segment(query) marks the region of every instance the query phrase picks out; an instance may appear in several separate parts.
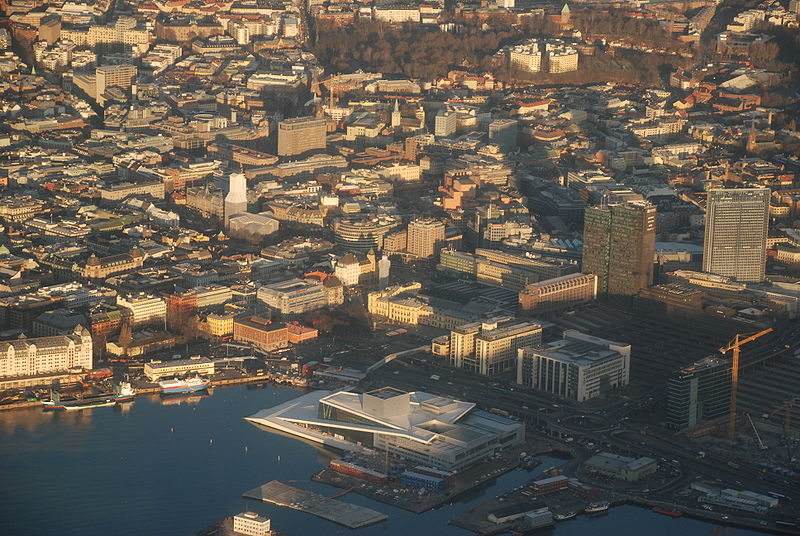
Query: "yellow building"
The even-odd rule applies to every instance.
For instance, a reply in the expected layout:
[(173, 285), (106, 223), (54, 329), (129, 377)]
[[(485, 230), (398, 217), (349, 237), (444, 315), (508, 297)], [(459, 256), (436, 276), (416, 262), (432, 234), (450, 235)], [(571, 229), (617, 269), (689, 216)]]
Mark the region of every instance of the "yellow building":
[(233, 334), (234, 328), (234, 314), (209, 314), (207, 318), (208, 333), (213, 336), (223, 337), (224, 336)]

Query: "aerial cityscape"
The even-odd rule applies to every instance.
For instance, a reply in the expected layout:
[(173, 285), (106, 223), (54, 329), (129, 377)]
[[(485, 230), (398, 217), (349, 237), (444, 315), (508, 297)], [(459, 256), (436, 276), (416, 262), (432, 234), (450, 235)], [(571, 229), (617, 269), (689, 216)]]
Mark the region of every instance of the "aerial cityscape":
[(374, 535), (800, 535), (800, 0), (0, 0), (0, 480), (0, 534), (257, 536)]

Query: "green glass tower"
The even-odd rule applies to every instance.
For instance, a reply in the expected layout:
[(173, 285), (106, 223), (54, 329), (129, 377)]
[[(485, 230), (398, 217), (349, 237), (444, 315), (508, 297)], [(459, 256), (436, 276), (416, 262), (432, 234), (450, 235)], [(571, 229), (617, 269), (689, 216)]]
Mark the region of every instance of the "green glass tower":
[(656, 208), (647, 202), (629, 202), (587, 208), (585, 212), (583, 254), (583, 273), (595, 273), (598, 278), (598, 294), (612, 296), (631, 296), (652, 284), (655, 244)]

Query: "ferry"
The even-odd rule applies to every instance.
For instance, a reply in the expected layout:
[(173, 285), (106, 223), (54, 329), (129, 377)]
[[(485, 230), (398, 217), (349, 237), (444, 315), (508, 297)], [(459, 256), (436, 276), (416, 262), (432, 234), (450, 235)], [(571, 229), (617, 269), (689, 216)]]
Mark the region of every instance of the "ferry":
[(577, 513), (576, 511), (566, 511), (568, 512), (556, 513), (553, 518), (557, 521), (562, 521), (571, 519), (575, 517), (576, 517)]
[(193, 377), (186, 379), (176, 379), (159, 381), (158, 384), (160, 386), (162, 394), (181, 394), (192, 393), (206, 389), (211, 386), (211, 382), (209, 380), (199, 377)]
[(115, 402), (128, 402), (133, 400), (136, 393), (134, 389), (129, 382), (120, 382), (120, 383), (115, 390), (116, 394)]
[(674, 518), (682, 517), (682, 512), (675, 509), (666, 509), (658, 507), (652, 507), (651, 511)]
[(585, 513), (589, 514), (593, 513), (597, 513), (606, 512), (609, 507), (609, 502), (601, 502), (599, 503), (590, 503), (588, 507), (585, 509)]

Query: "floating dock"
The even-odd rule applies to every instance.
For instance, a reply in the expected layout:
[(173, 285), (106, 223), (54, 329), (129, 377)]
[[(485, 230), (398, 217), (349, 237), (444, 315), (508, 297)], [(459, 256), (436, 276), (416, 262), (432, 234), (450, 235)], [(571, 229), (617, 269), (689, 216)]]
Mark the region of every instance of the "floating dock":
[(363, 527), (388, 519), (387, 515), (367, 508), (342, 502), (311, 492), (292, 487), (277, 481), (272, 481), (244, 493), (243, 497), (259, 500), (299, 510), (336, 523), (352, 529)]

